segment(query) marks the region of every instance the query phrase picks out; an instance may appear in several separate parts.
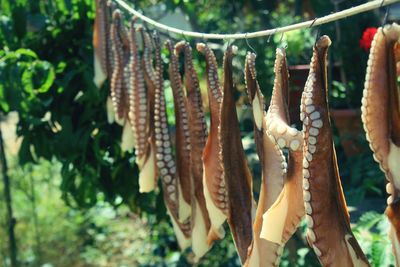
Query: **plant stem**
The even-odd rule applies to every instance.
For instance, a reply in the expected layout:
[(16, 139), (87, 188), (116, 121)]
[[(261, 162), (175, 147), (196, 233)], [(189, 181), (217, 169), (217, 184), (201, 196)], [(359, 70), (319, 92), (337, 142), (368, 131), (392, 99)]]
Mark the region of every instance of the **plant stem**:
[(17, 254), (17, 250), (15, 234), (14, 230), (16, 222), (15, 218), (13, 217), (12, 202), (10, 183), (10, 180), (8, 174), (8, 169), (7, 162), (5, 154), (4, 144), (2, 135), (1, 126), (0, 127), (0, 161), (2, 169), (3, 178), (4, 184), (4, 192), (6, 204), (7, 212), (8, 235), (9, 237), (9, 249), (11, 264), (12, 267), (18, 267)]
[(37, 211), (36, 201), (35, 186), (35, 182), (33, 178), (33, 171), (31, 166), (29, 166), (30, 189), (31, 191), (30, 195), (31, 199), (33, 223), (34, 227), (36, 244), (36, 263), (41, 266), (41, 243), (39, 227), (39, 221)]

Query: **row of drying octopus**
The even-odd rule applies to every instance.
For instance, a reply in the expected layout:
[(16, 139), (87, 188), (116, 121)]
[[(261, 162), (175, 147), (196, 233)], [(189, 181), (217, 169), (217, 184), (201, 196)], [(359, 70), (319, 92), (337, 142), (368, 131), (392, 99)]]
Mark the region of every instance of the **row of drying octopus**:
[[(269, 108), (265, 111), (264, 97), (258, 84), (255, 66), (256, 55), (248, 52), (245, 63), (245, 78), (248, 96), (252, 106), (255, 143), (262, 170), (262, 180), (258, 202), (252, 196), (252, 175), (247, 163), (241, 140), (239, 123), (237, 118), (232, 75), (232, 61), (236, 48), (229, 45), (223, 58), (223, 85), (220, 86), (217, 62), (213, 52), (206, 44), (200, 43), (195, 47), (205, 57), (210, 123), (207, 129), (198, 79), (192, 60), (192, 48), (185, 40), (173, 45), (171, 41), (164, 43), (169, 53), (169, 78), (174, 100), (176, 127), (175, 140), (176, 153), (172, 151), (172, 137), (167, 121), (160, 39), (156, 32), (152, 37), (132, 20), (129, 34), (122, 21), (121, 13), (103, 0), (98, 0), (94, 36), (95, 58), (95, 83), (100, 87), (108, 77), (110, 81), (111, 97), (108, 105), (115, 114), (109, 117), (124, 126), (122, 142), (129, 150), (129, 143), (134, 146), (137, 164), (140, 170), (139, 180), (140, 192), (149, 192), (155, 189), (159, 176), (166, 207), (181, 249), (191, 248), (196, 262), (212, 247), (214, 242), (224, 237), (224, 222), (228, 222), (240, 260), (244, 266), (278, 266), (284, 246), (304, 218), (308, 229), (305, 237), (323, 266), (370, 266), (350, 228), (349, 216), (340, 180), (332, 136), (327, 98), (327, 53), (331, 42), (328, 36), (320, 37), (313, 49), (309, 75), (301, 99), (300, 116), (303, 126), (302, 130), (291, 127), (288, 114), (289, 75), (284, 49), (277, 49), (274, 68), (275, 78), (273, 91)], [(373, 41), (368, 64), (362, 108), (362, 118), (372, 150), (387, 178), (388, 205), (386, 213), (391, 223), (390, 235), (397, 264), (400, 265), (400, 208), (399, 201), (400, 179), (400, 115), (396, 68), (396, 63), (400, 56), (399, 49), (400, 27), (395, 24), (379, 29)], [(184, 78), (179, 72), (179, 58), (182, 54), (184, 58)], [(143, 48), (140, 54), (136, 33), (140, 33)], [(288, 150), (288, 160), (284, 155), (284, 150)]]

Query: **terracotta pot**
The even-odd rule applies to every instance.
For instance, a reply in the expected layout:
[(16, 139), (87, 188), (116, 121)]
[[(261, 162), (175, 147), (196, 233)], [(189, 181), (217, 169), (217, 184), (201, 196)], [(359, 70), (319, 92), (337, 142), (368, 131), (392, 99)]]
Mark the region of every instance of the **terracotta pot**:
[[(362, 126), (360, 110), (358, 109), (331, 109), (330, 112), (333, 122), (337, 129), (340, 139), (341, 144), (347, 157), (349, 157), (361, 152), (364, 146), (360, 145), (360, 135), (364, 134)], [(290, 96), (290, 101), (289, 110), (291, 123), (300, 125), (299, 111), (302, 92), (309, 73), (309, 64), (305, 65), (299, 65), (289, 66)], [(332, 77), (336, 80), (340, 79), (339, 71), (340, 67), (337, 63), (332, 66), (331, 73)]]
[(340, 141), (344, 151), (347, 157), (350, 157), (363, 151), (363, 147), (360, 143), (360, 135), (364, 135), (361, 118), (361, 113), (360, 109), (331, 109), (330, 112), (333, 123), (336, 127), (338, 131), (340, 137)]

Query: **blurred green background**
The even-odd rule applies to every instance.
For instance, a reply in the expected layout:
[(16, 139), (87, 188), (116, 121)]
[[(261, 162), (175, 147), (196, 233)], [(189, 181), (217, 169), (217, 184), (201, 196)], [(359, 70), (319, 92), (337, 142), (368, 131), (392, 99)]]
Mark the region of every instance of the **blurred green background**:
[[(93, 83), (93, 58), (92, 39), (95, 2), (91, 0), (0, 0), (0, 126), (4, 140), (12, 204), (7, 197), (4, 178), (0, 184), (0, 266), (11, 266), (7, 204), (11, 204), (14, 214), (17, 259), (20, 266), (190, 266), (187, 259), (188, 251), (179, 251), (159, 192), (139, 194), (134, 152), (122, 152), (120, 146), (121, 126), (107, 123), (105, 103), (109, 90), (107, 83), (100, 91)], [(234, 61), (239, 116), (245, 150), (254, 175), (256, 198), (259, 190), (260, 171), (253, 140), (251, 115), (245, 92), (243, 76), (244, 60), (247, 51), (256, 50), (258, 78), (268, 104), (272, 88), (275, 47), (286, 46), (291, 78), (291, 112), (293, 123), (298, 125), (298, 101), (307, 73), (313, 45), (318, 35), (328, 34), (333, 42), (329, 56), (329, 82), (335, 142), (342, 182), (351, 212), (353, 230), (373, 266), (394, 266), (390, 243), (387, 237), (388, 222), (382, 214), (385, 206), (384, 176), (373, 159), (362, 129), (359, 111), (368, 52), (360, 48), (359, 44), (363, 31), (369, 27), (380, 27), (386, 10), (382, 8), (319, 27), (289, 32), (283, 35), (245, 40), (206, 41), (214, 50), (220, 64), (226, 43), (233, 43), (238, 46), (239, 52)], [(166, 0), (131, 1), (131, 4), (142, 10), (144, 14), (170, 25), (202, 32), (226, 33), (248, 32), (290, 24), (321, 16), (359, 4), (366, 1), (284, 0), (206, 1)], [(304, 239), (305, 224), (298, 231), (287, 245), (280, 266), (320, 266)], [(224, 239), (216, 243), (198, 266), (240, 266), (230, 235)], [(194, 58), (203, 91), (205, 92), (204, 74), (205, 62), (194, 50)], [(166, 80), (169, 122), (174, 123), (172, 93)], [(389, 11), (388, 20), (396, 20), (395, 7)], [(164, 63), (168, 64), (168, 54), (164, 51)], [(188, 39), (193, 45), (200, 40)], [(179, 40), (182, 36), (170, 36)], [(130, 16), (125, 14), (126, 22)]]

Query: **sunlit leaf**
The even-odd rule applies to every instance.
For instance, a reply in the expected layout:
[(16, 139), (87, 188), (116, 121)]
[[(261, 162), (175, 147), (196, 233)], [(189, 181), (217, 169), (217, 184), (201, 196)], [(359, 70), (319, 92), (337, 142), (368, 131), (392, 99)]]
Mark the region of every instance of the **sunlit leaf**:
[[(31, 68), (25, 69), (22, 75), (21, 80), (24, 87), (24, 90), (30, 94), (40, 93), (44, 93), (48, 91), (52, 85), (55, 79), (55, 72), (53, 67), (50, 63), (42, 61), (43, 62), (35, 62)], [(33, 82), (38, 80), (42, 82), (35, 89), (35, 82)], [(44, 77), (39, 77), (42, 75), (47, 75)]]
[(24, 48), (20, 48), (15, 51), (15, 55), (17, 55), (19, 57), (23, 56), (27, 56), (29, 58), (38, 59), (38, 58), (37, 54), (33, 51), (29, 49)]

